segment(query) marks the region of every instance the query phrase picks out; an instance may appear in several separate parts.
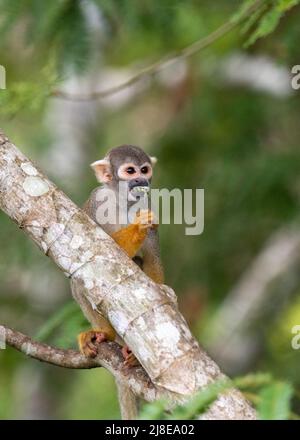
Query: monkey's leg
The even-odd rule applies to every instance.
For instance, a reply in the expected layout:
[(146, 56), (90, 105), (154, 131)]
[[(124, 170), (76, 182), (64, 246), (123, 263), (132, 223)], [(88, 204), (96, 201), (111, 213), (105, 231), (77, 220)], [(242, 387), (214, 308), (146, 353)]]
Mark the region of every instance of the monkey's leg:
[(132, 259), (136, 254), (143, 243), (147, 235), (147, 230), (150, 228), (154, 228), (156, 225), (153, 224), (154, 220), (154, 214), (149, 210), (143, 210), (136, 215), (134, 223), (131, 224), (126, 227), (119, 230), (112, 234), (112, 237), (122, 249), (124, 249)]
[(98, 349), (97, 345), (101, 343), (109, 340), (114, 341), (116, 338), (116, 334), (114, 330), (106, 319), (102, 317), (98, 318), (99, 323), (97, 328), (83, 332), (78, 335), (78, 343), (81, 353), (88, 357), (97, 357)]
[(164, 282), (164, 275), (162, 267), (160, 261), (152, 260), (148, 261), (147, 259), (144, 259), (143, 264), (143, 270), (155, 283), (159, 284), (163, 284)]
[(71, 285), (72, 293), (74, 298), (81, 307), (84, 314), (88, 321), (92, 323), (93, 329), (85, 332), (80, 333), (78, 336), (78, 340), (80, 351), (85, 355), (89, 357), (95, 357), (97, 354), (97, 344), (109, 340), (116, 340), (117, 338), (116, 332), (110, 324), (98, 311), (94, 310), (89, 302), (84, 296), (82, 292), (82, 288), (76, 281), (71, 281)]
[(122, 348), (122, 354), (124, 358), (124, 365), (129, 367), (133, 367), (139, 365), (139, 362), (133, 353), (127, 345), (124, 345)]
[(143, 259), (142, 269), (152, 280), (158, 284), (164, 284), (164, 274), (163, 267), (161, 262), (160, 255), (159, 242), (158, 231), (154, 229), (149, 230), (148, 234), (144, 242), (141, 250), (142, 254), (142, 261)]

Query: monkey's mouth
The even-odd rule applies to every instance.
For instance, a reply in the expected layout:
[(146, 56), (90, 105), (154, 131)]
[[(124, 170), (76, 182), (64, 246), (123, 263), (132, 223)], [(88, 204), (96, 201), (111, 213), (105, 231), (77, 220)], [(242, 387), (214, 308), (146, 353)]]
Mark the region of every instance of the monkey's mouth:
[(135, 200), (139, 198), (147, 196), (149, 192), (149, 187), (147, 186), (134, 186), (129, 192), (129, 196), (133, 197)]

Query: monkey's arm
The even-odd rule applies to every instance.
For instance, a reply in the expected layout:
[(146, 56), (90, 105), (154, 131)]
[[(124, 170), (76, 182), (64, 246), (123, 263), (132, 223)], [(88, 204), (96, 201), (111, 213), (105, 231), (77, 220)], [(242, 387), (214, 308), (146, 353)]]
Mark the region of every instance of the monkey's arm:
[[(134, 257), (142, 245), (147, 236), (148, 229), (157, 227), (153, 224), (154, 220), (154, 216), (152, 212), (148, 210), (143, 210), (136, 214), (135, 219), (133, 223), (116, 231), (115, 231), (106, 224), (102, 224), (101, 219), (97, 218), (97, 208), (101, 205), (101, 201), (97, 201), (97, 193), (103, 189), (97, 187), (91, 194), (90, 198), (86, 202), (83, 207), (83, 210), (110, 235), (123, 250), (132, 258)], [(98, 200), (102, 198), (99, 196)]]
[(135, 221), (131, 224), (115, 232), (111, 236), (121, 248), (125, 250), (129, 256), (129, 257), (133, 258), (136, 254), (142, 245), (147, 236), (148, 229), (156, 227), (153, 223), (154, 219), (153, 213), (147, 209), (136, 214)]

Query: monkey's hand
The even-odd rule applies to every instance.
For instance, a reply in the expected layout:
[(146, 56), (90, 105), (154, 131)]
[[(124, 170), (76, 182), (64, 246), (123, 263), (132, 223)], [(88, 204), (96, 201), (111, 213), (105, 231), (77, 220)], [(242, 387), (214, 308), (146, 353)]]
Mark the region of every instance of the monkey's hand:
[(149, 210), (140, 210), (136, 215), (133, 223), (124, 228), (121, 229), (113, 234), (112, 233), (112, 237), (122, 249), (124, 249), (131, 258), (135, 256), (141, 246), (147, 235), (148, 229), (156, 228), (157, 226), (153, 212)]
[(115, 339), (115, 332), (105, 329), (93, 330), (95, 329), (80, 333), (78, 336), (78, 342), (79, 348), (81, 353), (88, 357), (93, 358), (97, 356), (98, 352), (98, 344), (106, 341)]
[(122, 347), (122, 354), (124, 358), (124, 365), (127, 367), (132, 367), (140, 365), (139, 362), (130, 349), (127, 345), (126, 345)]
[(135, 218), (133, 222), (133, 224), (137, 225), (140, 230), (142, 230), (152, 228), (157, 228), (158, 224), (155, 222), (155, 218), (154, 213), (150, 210), (141, 210), (136, 213)]

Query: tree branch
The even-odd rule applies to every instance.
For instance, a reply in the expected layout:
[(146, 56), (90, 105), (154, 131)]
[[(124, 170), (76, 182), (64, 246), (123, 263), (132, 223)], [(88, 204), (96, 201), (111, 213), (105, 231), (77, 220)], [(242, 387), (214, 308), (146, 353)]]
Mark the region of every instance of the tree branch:
[(150, 402), (158, 398), (162, 397), (155, 388), (144, 369), (140, 366), (130, 368), (124, 367), (124, 361), (119, 344), (112, 342), (104, 342), (98, 345), (97, 349), (98, 353), (97, 357), (92, 359), (86, 357), (76, 350), (56, 348), (40, 342), (35, 341), (26, 335), (1, 324), (0, 328), (4, 329), (5, 343), (9, 346), (36, 360), (60, 367), (71, 369), (87, 369), (103, 367), (112, 373), (119, 383), (126, 383), (134, 393), (138, 397)]
[(34, 359), (57, 366), (72, 369), (88, 369), (103, 366), (96, 360), (87, 358), (78, 351), (61, 349), (52, 347), (46, 344), (34, 341), (29, 337), (19, 332), (2, 325), (0, 327), (4, 328), (5, 334), (5, 340), (6, 344), (13, 348)]
[[(159, 394), (167, 395), (174, 402), (183, 401), (210, 383), (224, 377), (219, 368), (198, 345), (177, 307), (175, 293), (167, 286), (158, 285), (148, 278), (114, 241), (49, 180), (11, 143), (5, 135), (0, 133), (0, 207), (21, 227), (46, 255), (50, 257), (80, 291), (80, 293), (91, 306), (110, 321), (118, 334), (131, 349), (147, 373)], [(238, 390), (231, 390), (213, 403), (208, 413), (208, 418), (225, 419), (252, 419), (256, 417), (254, 410)], [(129, 386), (138, 389), (140, 382), (132, 384), (129, 379)], [(111, 363), (106, 360), (108, 369)], [(139, 393), (148, 391), (142, 388)]]
[(121, 91), (135, 83), (146, 76), (150, 76), (155, 74), (179, 60), (184, 59), (193, 55), (208, 47), (227, 34), (237, 27), (250, 15), (260, 8), (267, 0), (257, 0), (242, 13), (241, 13), (237, 19), (232, 18), (207, 36), (178, 51), (175, 53), (171, 53), (159, 60), (141, 69), (128, 79), (122, 83), (104, 90), (96, 91), (85, 94), (75, 94), (57, 89), (52, 91), (51, 96), (59, 98), (74, 101), (86, 101), (95, 100), (107, 97)]

